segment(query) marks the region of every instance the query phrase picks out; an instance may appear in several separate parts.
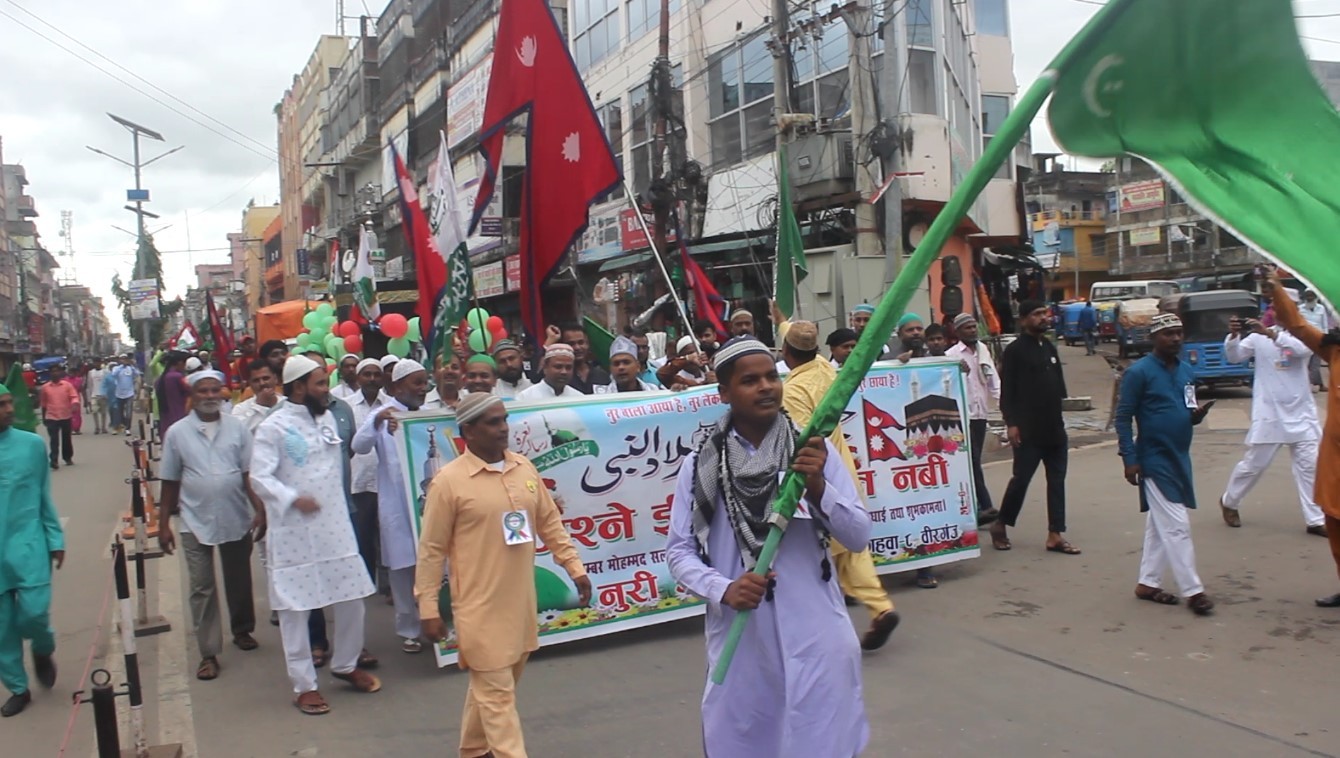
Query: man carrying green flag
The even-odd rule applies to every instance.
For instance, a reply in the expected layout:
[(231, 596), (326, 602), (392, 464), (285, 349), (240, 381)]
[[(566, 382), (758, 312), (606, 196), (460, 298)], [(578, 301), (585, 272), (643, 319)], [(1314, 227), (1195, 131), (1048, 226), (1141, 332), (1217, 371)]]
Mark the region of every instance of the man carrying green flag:
[(802, 237), (791, 200), (791, 190), (788, 173), (788, 160), (786, 150), (784, 146), (778, 152), (778, 174), (779, 180), (778, 203), (778, 216), (774, 300), (787, 318), (793, 317), (796, 308), (797, 284), (807, 276), (808, 272)]

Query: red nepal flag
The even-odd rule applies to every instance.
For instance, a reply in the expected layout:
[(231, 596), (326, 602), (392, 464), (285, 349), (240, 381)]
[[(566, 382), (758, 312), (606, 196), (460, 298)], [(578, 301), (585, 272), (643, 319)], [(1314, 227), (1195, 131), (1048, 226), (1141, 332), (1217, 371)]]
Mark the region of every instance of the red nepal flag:
[(520, 114), (528, 114), (527, 172), (523, 186), (519, 245), (522, 317), (526, 327), (537, 340), (545, 333), (540, 294), (563, 260), (566, 253), (587, 226), (589, 205), (622, 182), (622, 173), (568, 49), (566, 40), (545, 0), (502, 0), (492, 70), (480, 134), (480, 149), (487, 163), (476, 200), (472, 230), (477, 224), (493, 194), (501, 161), (506, 125)]
[(862, 401), (868, 454), (870, 461), (907, 460), (906, 456), (892, 438), (884, 431), (888, 429), (901, 430), (905, 428), (891, 415), (863, 398)]
[(720, 340), (728, 339), (730, 334), (722, 320), (722, 312), (725, 306), (725, 301), (710, 281), (701, 267), (692, 257), (684, 241), (682, 231), (678, 236), (684, 270), (693, 293), (694, 309), (697, 318), (709, 321), (713, 326)]

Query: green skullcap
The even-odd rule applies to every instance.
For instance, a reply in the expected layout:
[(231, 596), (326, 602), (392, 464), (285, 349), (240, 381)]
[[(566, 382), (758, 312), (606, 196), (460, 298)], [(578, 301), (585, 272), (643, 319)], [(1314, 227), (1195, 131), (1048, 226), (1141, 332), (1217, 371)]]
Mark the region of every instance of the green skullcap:
[(480, 363), (488, 365), (495, 370), (497, 369), (496, 361), (490, 356), (483, 354), (475, 354), (468, 359), (465, 365)]
[(12, 394), (8, 388), (4, 384), (0, 383), (0, 396), (8, 395)]
[(901, 330), (910, 323), (915, 321), (924, 323), (923, 319), (917, 314), (908, 312), (902, 316), (897, 323), (897, 329)]

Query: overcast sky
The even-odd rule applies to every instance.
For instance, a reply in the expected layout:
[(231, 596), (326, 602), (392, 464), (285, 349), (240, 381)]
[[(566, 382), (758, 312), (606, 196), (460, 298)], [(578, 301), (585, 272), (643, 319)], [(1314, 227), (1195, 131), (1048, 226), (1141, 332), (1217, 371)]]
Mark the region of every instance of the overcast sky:
[[(149, 228), (167, 227), (154, 236), (163, 257), (168, 297), (180, 295), (194, 282), (193, 264), (227, 262), (227, 233), (239, 229), (241, 211), (250, 198), (262, 205), (278, 201), (275, 107), (295, 73), (304, 65), (321, 33), (335, 33), (335, 0), (192, 0), (180, 4), (151, 0), (0, 0), (0, 129), (5, 163), (24, 163), (40, 215), (37, 221), (44, 243), (53, 252), (61, 249), (60, 210), (74, 211), (75, 270), (80, 281), (105, 299), (115, 329), (121, 326), (109, 289), (114, 272), (129, 280), (134, 258), (134, 238), (112, 227), (134, 230), (134, 216), (121, 208), (133, 180), (129, 168), (84, 149), (88, 144), (129, 160), (130, 134), (105, 116), (109, 111), (163, 133), (167, 143), (145, 142), (145, 159), (182, 144), (186, 148), (145, 169), (144, 184), (153, 193), (149, 209), (163, 217)], [(1084, 0), (1010, 0), (1017, 80), (1025, 87), (1097, 8)], [(1340, 17), (1301, 19), (1302, 34), (1336, 42), (1304, 40), (1312, 57), (1340, 61)], [(1296, 15), (1340, 14), (1340, 0), (1297, 0)], [(1034, 127), (1035, 151), (1055, 149), (1041, 120)], [(383, 0), (367, 1), (374, 14), (386, 5)], [(362, 8), (356, 0), (347, 0), (348, 13)], [(40, 32), (66, 48), (57, 47), (34, 32)]]

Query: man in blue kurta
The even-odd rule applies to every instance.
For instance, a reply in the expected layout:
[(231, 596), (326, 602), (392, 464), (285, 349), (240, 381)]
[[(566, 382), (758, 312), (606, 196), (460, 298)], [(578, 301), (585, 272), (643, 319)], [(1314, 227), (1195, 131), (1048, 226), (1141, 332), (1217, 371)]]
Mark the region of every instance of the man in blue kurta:
[[(1148, 513), (1140, 575), (1135, 592), (1137, 598), (1167, 605), (1178, 604), (1178, 597), (1162, 589), (1162, 576), (1169, 567), (1190, 609), (1199, 615), (1209, 615), (1214, 607), (1197, 573), (1187, 510), (1196, 507), (1190, 449), (1193, 433), (1192, 427), (1202, 421), (1212, 405), (1198, 406), (1192, 369), (1180, 359), (1183, 337), (1182, 321), (1174, 314), (1159, 314), (1150, 326), (1154, 351), (1128, 368), (1122, 378), (1115, 420), (1126, 481), (1141, 488), (1141, 511)], [(1132, 419), (1138, 427), (1138, 439), (1133, 435)]]
[(60, 568), (64, 559), (64, 535), (52, 501), (45, 445), (37, 435), (13, 427), (14, 405), (12, 393), (0, 384), (0, 681), (13, 695), (0, 708), (0, 715), (11, 717), (21, 713), (32, 700), (23, 659), (23, 639), (30, 639), (37, 680), (47, 689), (55, 685), (54, 634), (49, 621), (52, 567)]
[[(715, 666), (737, 611), (754, 611), (724, 684), (708, 684), (701, 704), (704, 752), (710, 758), (853, 758), (865, 748), (870, 733), (863, 705), (860, 648), (832, 567), (828, 535), (851, 547), (868, 543), (872, 522), (835, 447), (821, 438), (798, 441), (799, 431), (781, 411), (782, 387), (771, 351), (751, 336), (727, 341), (714, 357), (720, 395), (730, 409), (698, 451), (686, 457), (680, 469), (672, 505), (667, 548), (668, 565), (675, 579), (706, 602), (707, 663)], [(753, 571), (766, 534), (779, 478), (790, 467), (806, 476), (806, 493), (782, 541), (767, 577)]]

